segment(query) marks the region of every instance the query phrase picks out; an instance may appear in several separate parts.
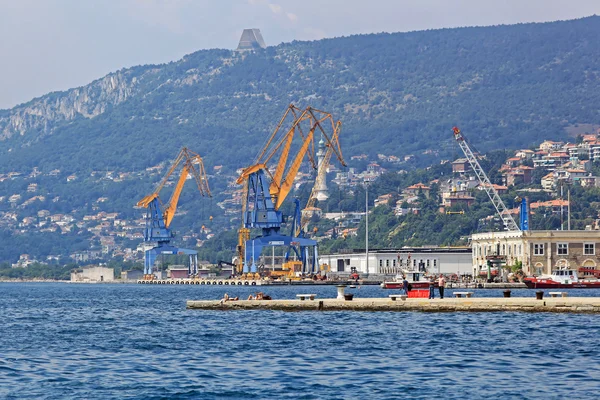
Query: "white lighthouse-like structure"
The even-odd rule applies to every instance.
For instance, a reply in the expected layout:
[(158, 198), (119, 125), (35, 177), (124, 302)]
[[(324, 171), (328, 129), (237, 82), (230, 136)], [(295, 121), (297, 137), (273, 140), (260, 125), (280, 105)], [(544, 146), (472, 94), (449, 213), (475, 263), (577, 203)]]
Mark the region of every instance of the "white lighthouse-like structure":
[(318, 177), (319, 185), (316, 192), (315, 196), (318, 201), (322, 201), (327, 200), (329, 196), (326, 179), (326, 166), (323, 165), (325, 157), (326, 152), (325, 143), (322, 137), (318, 144), (317, 158), (318, 166)]

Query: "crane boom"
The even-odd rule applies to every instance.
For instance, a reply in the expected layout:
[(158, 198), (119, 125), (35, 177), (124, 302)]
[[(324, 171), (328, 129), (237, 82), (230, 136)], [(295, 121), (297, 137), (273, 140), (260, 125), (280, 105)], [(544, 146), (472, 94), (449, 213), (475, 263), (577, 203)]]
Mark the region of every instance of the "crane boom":
[[(280, 234), (280, 229), (285, 220), (280, 209), (291, 191), (305, 155), (313, 168), (317, 168), (314, 155), (314, 136), (318, 129), (344, 166), (337, 135), (329, 136), (322, 124), (329, 119), (335, 131), (336, 124), (331, 114), (308, 107), (302, 110), (292, 104), (289, 106), (252, 165), (243, 170), (237, 180), (237, 184), (244, 184), (244, 191), (242, 197), (242, 227), (238, 231), (238, 270), (255, 274), (257, 258), (264, 246), (295, 246), (298, 255), (304, 267), (309, 258), (308, 247), (313, 248), (312, 267), (314, 271), (318, 259), (315, 239)], [(250, 240), (249, 235), (251, 228), (261, 228), (263, 234)], [(281, 129), (289, 123), (289, 127), (285, 132)], [(300, 223), (300, 218), (295, 216), (294, 222)], [(251, 248), (247, 248), (249, 243), (253, 244)], [(277, 154), (278, 161), (274, 162)]]
[[(334, 127), (331, 139), (333, 145), (326, 145), (327, 149), (321, 163), (319, 163), (316, 179), (314, 184), (308, 201), (305, 210), (314, 207), (317, 197), (317, 193), (320, 187), (321, 187), (322, 179), (325, 179), (325, 170), (329, 167), (330, 160), (335, 148), (339, 148), (339, 136), (341, 129), (341, 121), (337, 121)], [(295, 227), (295, 236), (299, 236), (301, 231), (305, 231), (307, 225), (310, 219), (309, 213), (304, 212), (301, 216), (301, 222)], [(345, 163), (341, 157), (337, 159), (344, 165)]]
[[(155, 241), (165, 244), (169, 242), (172, 235), (169, 228), (177, 209), (178, 203), (183, 187), (188, 176), (192, 174), (194, 177), (201, 195), (212, 197), (202, 159), (199, 155), (184, 147), (180, 152), (163, 178), (155, 190), (150, 194), (141, 199), (136, 205), (139, 207), (151, 209), (146, 216), (147, 219), (146, 224), (145, 241)], [(177, 168), (183, 162), (182, 171), (168, 203), (163, 205), (159, 196), (159, 193)]]
[(521, 231), (510, 213), (507, 209), (503, 202), (476, 158), (458, 127), (453, 128), (454, 137), (475, 173), (495, 208), (503, 223), (507, 231)]
[(309, 145), (312, 141), (314, 134), (314, 129), (311, 129), (304, 141), (300, 149), (279, 189), (275, 206), (278, 210), (289, 193), (291, 189), (303, 159), (308, 149)]
[(175, 214), (177, 207), (178, 201), (186, 179), (188, 175), (189, 171), (188, 167), (189, 166), (185, 165), (179, 178), (170, 200), (163, 213), (166, 228), (169, 228), (171, 222)]

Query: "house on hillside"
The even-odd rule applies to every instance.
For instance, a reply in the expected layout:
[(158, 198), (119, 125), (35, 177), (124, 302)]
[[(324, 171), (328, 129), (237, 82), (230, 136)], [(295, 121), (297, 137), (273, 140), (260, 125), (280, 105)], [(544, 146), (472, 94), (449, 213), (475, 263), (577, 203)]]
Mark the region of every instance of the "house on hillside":
[(521, 164), (522, 160), (522, 158), (518, 157), (511, 157), (506, 160), (504, 164), (509, 166), (510, 167), (515, 167)]
[(426, 198), (429, 198), (431, 188), (428, 186), (422, 183), (417, 183), (406, 188), (403, 192), (405, 195), (409, 195), (416, 196), (421, 192), (425, 195)]
[[(492, 184), (492, 186), (496, 191), (499, 195), (505, 194), (508, 190), (509, 189), (505, 186), (494, 184)], [(484, 190), (487, 185), (488, 184), (479, 184), (476, 188), (479, 190)]]
[(512, 186), (522, 184), (528, 184), (532, 182), (532, 174), (533, 168), (526, 166), (520, 166), (506, 171), (502, 174), (504, 186)]
[(549, 173), (543, 177), (542, 177), (540, 182), (542, 187), (545, 191), (552, 192), (554, 189), (556, 181), (555, 180), (553, 172)]
[(470, 171), (471, 168), (469, 163), (467, 159), (465, 158), (460, 158), (452, 162), (452, 172), (455, 173), (464, 173), (468, 171)]
[(535, 153), (533, 150), (527, 149), (522, 149), (515, 152), (515, 157), (517, 157), (523, 160), (529, 160), (533, 158)]
[(542, 142), (539, 147), (540, 150), (548, 152), (561, 149), (564, 144), (564, 142), (557, 142), (549, 140), (545, 140), (547, 141)]
[(457, 205), (462, 206), (471, 206), (475, 202), (475, 198), (464, 192), (451, 192), (447, 197), (443, 198), (443, 205), (446, 207), (452, 207)]
[(389, 204), (389, 202), (393, 196), (392, 194), (385, 194), (378, 197), (378, 198), (374, 200), (374, 205), (375, 207), (380, 205)]
[(600, 177), (596, 176), (592, 176), (590, 175), (579, 179), (579, 181), (582, 187), (600, 187)]

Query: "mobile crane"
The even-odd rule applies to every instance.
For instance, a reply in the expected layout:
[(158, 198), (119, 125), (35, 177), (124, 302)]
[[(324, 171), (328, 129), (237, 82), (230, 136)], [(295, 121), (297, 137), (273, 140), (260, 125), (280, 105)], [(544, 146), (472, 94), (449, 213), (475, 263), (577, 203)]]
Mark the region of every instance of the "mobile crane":
[(494, 187), (491, 183), (485, 172), (482, 168), (459, 128), (455, 126), (453, 129), (454, 138), (463, 152), (468, 161), (495, 208), (503, 223), (507, 231), (519, 231), (521, 230), (515, 221)]
[[(153, 267), (158, 254), (184, 254), (189, 256), (189, 275), (197, 274), (197, 251), (170, 246), (170, 242), (174, 235), (169, 227), (177, 210), (178, 202), (184, 185), (189, 175), (193, 175), (199, 191), (202, 196), (212, 196), (202, 158), (197, 154), (184, 147), (180, 152), (163, 178), (154, 191), (140, 200), (135, 206), (147, 209), (145, 216), (144, 242), (156, 245), (145, 251), (144, 264), (144, 280), (153, 279)], [(175, 171), (181, 165), (181, 172), (168, 202), (164, 205), (158, 195)]]
[[(242, 201), (242, 227), (239, 232), (238, 249), (238, 272), (257, 274), (256, 262), (264, 246), (286, 246), (295, 248), (302, 265), (302, 272), (309, 272), (306, 264), (309, 258), (309, 247), (313, 248), (313, 253), (311, 271), (315, 271), (318, 260), (316, 241), (294, 235), (284, 235), (279, 232), (284, 219), (280, 208), (290, 192), (304, 157), (308, 156), (311, 166), (316, 169), (314, 154), (314, 135), (317, 130), (322, 134), (327, 144), (337, 156), (341, 163), (345, 166), (337, 137), (339, 130), (335, 130), (336, 124), (331, 114), (308, 107), (303, 111), (292, 104), (288, 108), (274, 131), (252, 165), (243, 170), (236, 183), (244, 185), (244, 193)], [(292, 162), (287, 164), (295, 137), (300, 145)], [(251, 228), (260, 228), (263, 235), (250, 239)], [(328, 134), (323, 126), (326, 121), (330, 121), (334, 131), (333, 135)], [(269, 167), (269, 162), (280, 152), (278, 162), (273, 166), (274, 174)], [(300, 224), (299, 209), (297, 205), (293, 224)], [(290, 128), (281, 134), (281, 128), (291, 119)]]

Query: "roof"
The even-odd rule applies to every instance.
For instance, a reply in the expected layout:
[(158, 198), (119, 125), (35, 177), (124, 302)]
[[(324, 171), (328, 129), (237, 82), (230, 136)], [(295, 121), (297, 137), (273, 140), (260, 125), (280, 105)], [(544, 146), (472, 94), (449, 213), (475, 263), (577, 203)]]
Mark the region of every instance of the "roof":
[(431, 188), (422, 183), (418, 183), (413, 185), (412, 185), (407, 188), (408, 189), (419, 189), (428, 190)]
[(492, 184), (492, 187), (497, 190), (505, 190), (509, 189), (507, 187), (502, 185)]
[(557, 142), (550, 140), (546, 140), (541, 143), (543, 144), (545, 143), (550, 144), (561, 144), (564, 142)]
[(459, 158), (452, 162), (452, 164), (459, 163), (468, 163), (468, 160), (465, 158)]
[(538, 201), (530, 204), (530, 208), (533, 209), (540, 207), (552, 207), (563, 206), (567, 206), (569, 205), (569, 201), (567, 200), (555, 199), (556, 200), (552, 200), (543, 202)]

